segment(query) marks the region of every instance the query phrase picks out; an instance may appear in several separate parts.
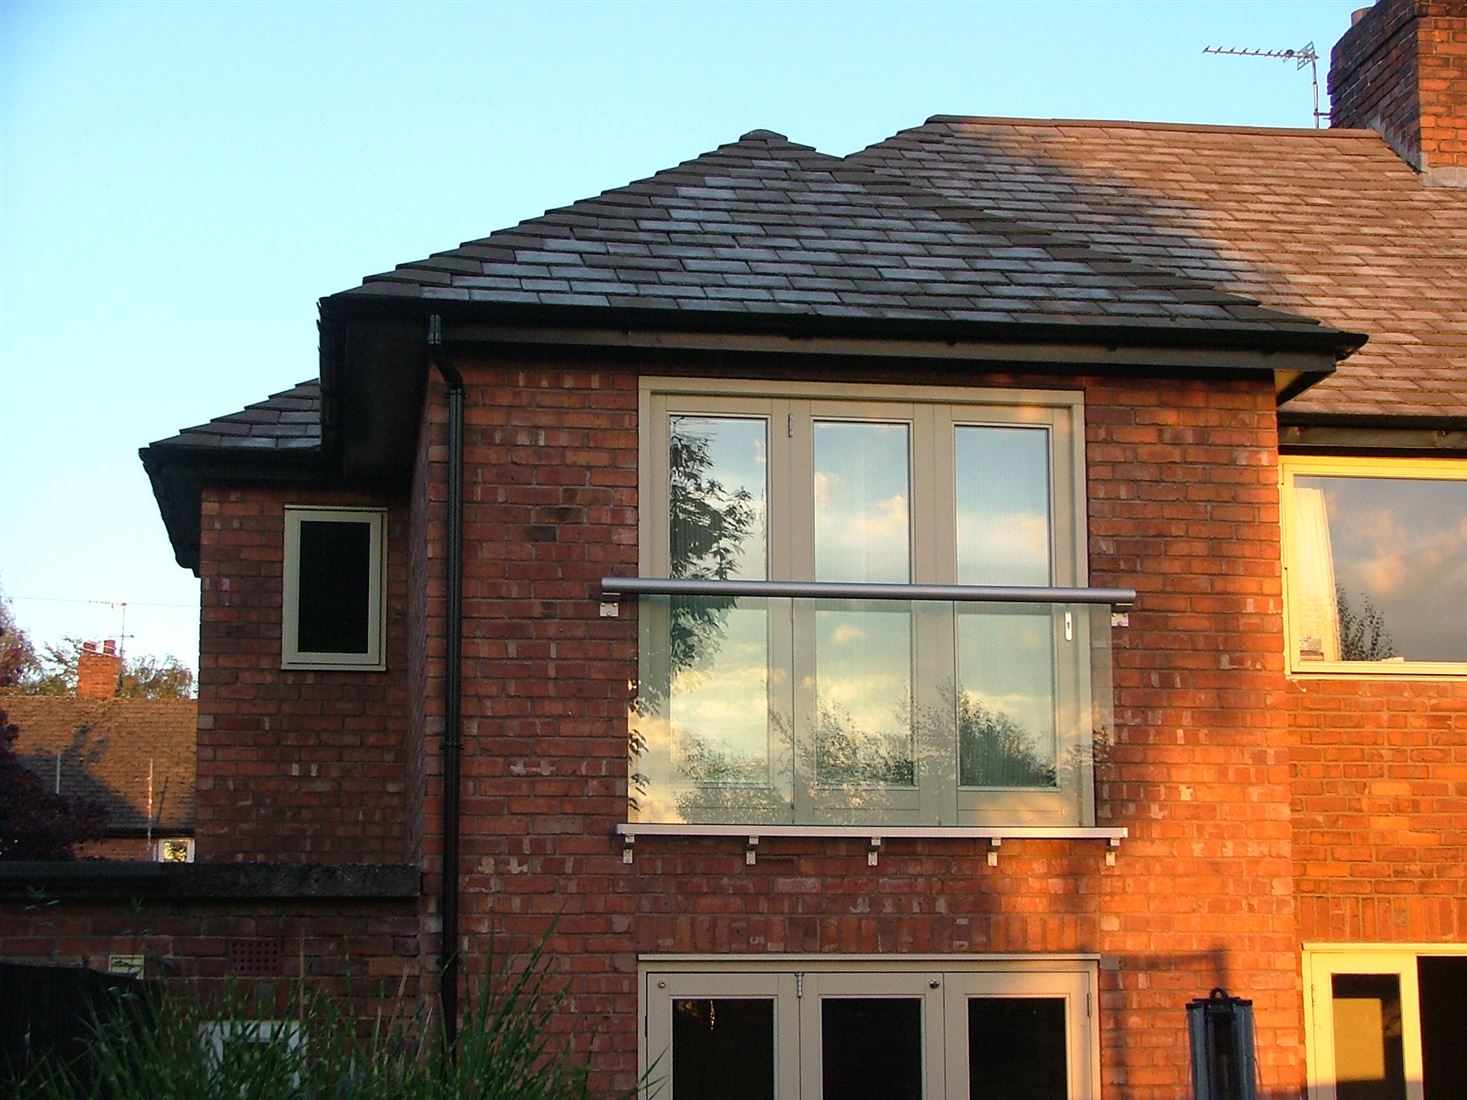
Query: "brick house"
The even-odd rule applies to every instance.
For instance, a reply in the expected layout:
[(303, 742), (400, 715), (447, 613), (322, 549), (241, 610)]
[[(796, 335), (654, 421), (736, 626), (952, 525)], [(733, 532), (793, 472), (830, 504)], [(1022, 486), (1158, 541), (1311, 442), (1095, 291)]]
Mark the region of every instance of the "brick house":
[(136, 699), (117, 696), (123, 661), (114, 641), (84, 644), (78, 656), (76, 693), (69, 695), (31, 695), (0, 692), (0, 706), (21, 732), (15, 748), (22, 762), (40, 777), (48, 790), (66, 797), (92, 800), (105, 810), (105, 836), (85, 845), (79, 856), (89, 859), (188, 861), (193, 855), (196, 707), (193, 699)]
[[(1325, 131), (940, 117), (842, 159), (761, 130), (665, 172), (381, 275), (321, 301), (321, 377), (142, 450), (179, 562), (202, 577), (196, 865), (160, 877), (146, 951), (195, 972), (402, 976), (429, 997), (441, 964), (448, 1015), (489, 954), (538, 942), (568, 994), (562, 1028), (607, 1084), (627, 1086), (649, 1067), (679, 1096), (1181, 1096), (1190, 1081), (1186, 1004), (1218, 987), (1250, 1001), (1260, 1095), (1443, 1097), (1464, 1080), (1460, 989), (1467, 978), (1467, 633), (1454, 609), (1467, 594), (1467, 191), (1467, 9), (1441, 0), (1388, 0), (1361, 14), (1331, 58), (1335, 128)], [(90, 958), (132, 927), (93, 892), (60, 912), (68, 958)], [(62, 935), (11, 924), (3, 955), (52, 951)]]

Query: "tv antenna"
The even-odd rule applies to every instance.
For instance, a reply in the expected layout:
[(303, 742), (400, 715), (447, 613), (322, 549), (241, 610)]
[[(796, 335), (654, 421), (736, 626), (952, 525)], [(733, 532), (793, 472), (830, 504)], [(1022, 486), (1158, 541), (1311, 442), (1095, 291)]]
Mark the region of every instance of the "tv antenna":
[(1318, 55), (1312, 41), (1297, 49), (1279, 50), (1268, 50), (1241, 48), (1229, 48), (1209, 46), (1203, 49), (1204, 54), (1275, 59), (1295, 62), (1297, 71), (1302, 69), (1307, 65), (1311, 71), (1313, 99), (1313, 112), (1315, 128), (1320, 128), (1322, 118), (1328, 117), (1328, 112), (1321, 112), (1319, 105), (1319, 86), (1317, 74)]

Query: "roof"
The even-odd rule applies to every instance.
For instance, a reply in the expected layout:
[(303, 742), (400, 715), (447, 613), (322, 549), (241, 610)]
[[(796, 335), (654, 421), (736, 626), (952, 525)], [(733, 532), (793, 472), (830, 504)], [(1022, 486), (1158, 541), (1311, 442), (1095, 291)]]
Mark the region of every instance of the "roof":
[(257, 449), (278, 451), (315, 448), (321, 443), (321, 392), (318, 380), (311, 379), (276, 394), (241, 411), (218, 417), (202, 425), (181, 429), (178, 435), (156, 442), (152, 446)]
[(1467, 415), (1467, 194), (1460, 189), (1426, 186), (1374, 131), (1363, 130), (1290, 130), (1120, 122), (1024, 120), (939, 116), (847, 158), (855, 163), (1002, 217), (1020, 218), (1051, 233), (1079, 236), (1098, 252), (1127, 257), (1258, 300), (1266, 306), (1318, 318), (1329, 326), (1369, 333), (1369, 344), (1341, 364), (1336, 374), (1286, 404), (1284, 417), (1355, 416), (1432, 419)]
[(152, 770), (153, 827), (165, 829), (187, 829), (193, 827), (196, 772), (197, 702), (193, 700), (94, 699), (63, 695), (26, 695), (0, 694), (0, 706), (20, 732), (13, 748), (18, 757), (42, 778), (47, 790), (64, 795), (98, 800), (106, 808), (108, 829), (134, 829), (149, 825), (148, 790), (150, 765)]
[(338, 297), (402, 297), (506, 306), (581, 307), (690, 314), (792, 315), (884, 324), (918, 322), (1101, 329), (1154, 338), (1215, 340), (1223, 334), (1305, 334), (1316, 346), (1351, 344), (1309, 317), (1259, 307), (1256, 301), (1179, 272), (1095, 248), (1067, 227), (1038, 225), (1019, 212), (996, 212), (850, 160), (823, 154), (770, 131), (758, 130), (682, 165), (364, 281)]
[[(1294, 348), (1342, 361), (1336, 374), (1286, 402), (1281, 419), (1457, 426), (1467, 421), (1467, 204), (1461, 189), (1429, 187), (1373, 131), (1269, 129), (1124, 122), (938, 117), (842, 159), (761, 130), (655, 175), (378, 275), (322, 301), (324, 393), (334, 418), (343, 415), (343, 386), (371, 387), (385, 376), (337, 368), (336, 309), (377, 322), (413, 309), (560, 323), (739, 325), (785, 324), (804, 334), (1104, 342), (1114, 346)], [(212, 461), (223, 476), (261, 475), (303, 477), (322, 448), (323, 386), (313, 380), (143, 449), (181, 564), (195, 564), (199, 473)], [(382, 395), (346, 429), (384, 437)]]

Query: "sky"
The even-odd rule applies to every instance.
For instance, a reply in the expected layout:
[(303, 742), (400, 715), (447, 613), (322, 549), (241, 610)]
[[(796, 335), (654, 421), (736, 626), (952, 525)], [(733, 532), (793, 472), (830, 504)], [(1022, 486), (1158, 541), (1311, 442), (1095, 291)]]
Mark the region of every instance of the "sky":
[(1329, 49), (1364, 0), (766, 3), (673, 2), (407, 3), (156, 3), (0, 0), (0, 516), (0, 590), (36, 643), (121, 637), (128, 653), (197, 659), (198, 580), (176, 564), (136, 449), (316, 376), (316, 301), (376, 273), (690, 159), (757, 127), (843, 155), (939, 114), (1122, 119), (1292, 127), (1313, 126), (1309, 72), (1288, 61), (1203, 55), (1206, 46), (1283, 50), (1315, 44), (1324, 83)]

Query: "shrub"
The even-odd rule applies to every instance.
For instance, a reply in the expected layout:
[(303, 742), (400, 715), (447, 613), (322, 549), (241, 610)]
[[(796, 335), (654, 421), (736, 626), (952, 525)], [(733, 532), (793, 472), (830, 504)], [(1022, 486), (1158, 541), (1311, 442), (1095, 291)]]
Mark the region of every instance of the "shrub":
[(460, 1028), (456, 1049), (448, 1051), (429, 1013), (379, 1015), (364, 1028), (355, 1015), (302, 984), (280, 998), (275, 989), (229, 989), (214, 1009), (193, 996), (121, 997), (112, 1011), (96, 1021), (87, 1055), (69, 1064), (42, 1064), (22, 1084), (21, 1095), (46, 1100), (270, 1100), (287, 1097), (386, 1100), (585, 1100), (591, 1097), (587, 1065), (555, 1048), (550, 1024), (563, 995), (547, 989), (540, 948), (519, 971), (492, 968)]

